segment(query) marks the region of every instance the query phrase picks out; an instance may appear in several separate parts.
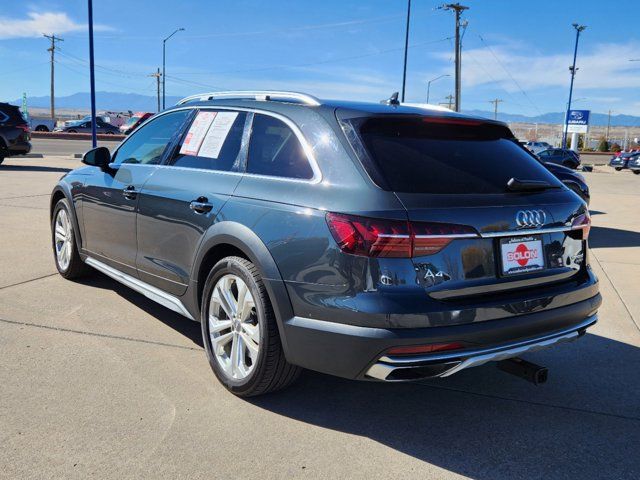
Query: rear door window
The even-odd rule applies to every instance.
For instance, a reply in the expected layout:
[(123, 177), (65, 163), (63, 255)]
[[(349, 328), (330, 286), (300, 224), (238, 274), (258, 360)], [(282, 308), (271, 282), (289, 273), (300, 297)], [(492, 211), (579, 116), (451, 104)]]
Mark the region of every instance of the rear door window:
[(180, 167), (222, 171), (239, 171), (241, 164), (241, 152), (242, 140), (247, 116), (246, 112), (202, 110), (197, 114), (182, 140), (172, 160), (171, 165)]
[(247, 173), (297, 179), (312, 179), (314, 174), (306, 154), (298, 138), (291, 128), (279, 119), (264, 114), (255, 114), (252, 127), (248, 156)]
[[(380, 186), (396, 192), (442, 194), (494, 194), (507, 192), (507, 182), (511, 179), (546, 181), (553, 186), (559, 186), (557, 179), (517, 143), (509, 129), (504, 125), (472, 120), (414, 115), (379, 116), (347, 119), (343, 120), (343, 128), (352, 144), (359, 139), (362, 145), (353, 145), (372, 179), (383, 178), (386, 184)], [(351, 134), (354, 129), (358, 137)]]

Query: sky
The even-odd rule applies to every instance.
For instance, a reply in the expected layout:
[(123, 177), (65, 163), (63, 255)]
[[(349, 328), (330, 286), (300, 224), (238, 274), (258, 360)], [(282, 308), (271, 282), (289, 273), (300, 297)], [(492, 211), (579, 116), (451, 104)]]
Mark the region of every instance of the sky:
[[(155, 79), (148, 76), (162, 65), (162, 39), (179, 27), (186, 28), (167, 41), (166, 95), (185, 95), (222, 89), (285, 89), (302, 91), (326, 98), (378, 101), (401, 89), (407, 0), (325, 0), (321, 1), (247, 0), (223, 1), (205, 0), (94, 0), (96, 90), (156, 95)], [(532, 115), (566, 109), (575, 36), (574, 22), (588, 26), (580, 37), (573, 107), (605, 112), (640, 114), (640, 62), (629, 62), (640, 57), (640, 30), (635, 25), (636, 0), (459, 0), (470, 8), (462, 16), (469, 22), (463, 36), (461, 108), (492, 110), (491, 100), (501, 98), (500, 111)], [(0, 101), (11, 101), (21, 97), (49, 95), (49, 42), (41, 35), (55, 33), (64, 39), (56, 53), (56, 97), (89, 91), (87, 0), (39, 0), (12, 2), (4, 0), (0, 13)], [(438, 8), (442, 1), (412, 0), (406, 95), (407, 102), (425, 102), (428, 80), (447, 74), (431, 84), (430, 103), (443, 103), (453, 91), (453, 13)]]

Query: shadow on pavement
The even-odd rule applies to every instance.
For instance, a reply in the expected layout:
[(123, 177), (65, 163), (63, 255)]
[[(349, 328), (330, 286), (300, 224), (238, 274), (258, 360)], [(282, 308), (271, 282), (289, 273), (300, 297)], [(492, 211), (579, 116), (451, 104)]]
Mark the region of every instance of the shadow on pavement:
[[(388, 384), (350, 381), (307, 371), (297, 384), (282, 392), (249, 400), (252, 404), (284, 416), (319, 427), (364, 437), (403, 453), (455, 473), (477, 479), (548, 478), (640, 478), (640, 456), (637, 448), (640, 443), (640, 348), (594, 335), (588, 335), (579, 341), (527, 357), (550, 366), (550, 382), (538, 387), (501, 372), (491, 364), (465, 371), (453, 377), (416, 384)], [(384, 459), (370, 458), (370, 462), (380, 462)], [(352, 455), (357, 456), (363, 453), (354, 451)]]
[(636, 247), (640, 247), (640, 233), (634, 231), (624, 230), (606, 227), (601, 227), (595, 226), (591, 228), (589, 236), (589, 247), (594, 248)]
[(192, 321), (160, 305), (141, 294), (127, 287), (99, 272), (95, 271), (88, 276), (75, 280), (78, 283), (85, 285), (114, 291), (124, 299), (140, 308), (177, 332), (190, 339), (195, 344), (203, 349), (202, 336), (200, 322)]
[[(246, 400), (257, 407), (309, 425), (366, 438), (402, 453), (457, 474), (483, 480), (523, 478), (638, 479), (640, 475), (640, 367), (640, 347), (588, 333), (576, 342), (528, 355), (527, 359), (550, 368), (549, 383), (538, 387), (500, 371), (492, 364), (467, 370), (448, 378), (405, 384), (352, 381), (308, 371), (304, 372), (298, 382), (283, 391)], [(200, 325), (165, 308), (98, 272), (80, 282), (86, 285), (111, 290), (202, 347)], [(363, 451), (353, 451), (346, 454), (360, 457)], [(370, 458), (369, 462), (383, 462), (385, 458)]]
[(22, 171), (45, 172), (56, 172), (65, 173), (73, 170), (69, 168), (57, 167), (38, 166), (22, 165), (0, 165), (0, 171)]

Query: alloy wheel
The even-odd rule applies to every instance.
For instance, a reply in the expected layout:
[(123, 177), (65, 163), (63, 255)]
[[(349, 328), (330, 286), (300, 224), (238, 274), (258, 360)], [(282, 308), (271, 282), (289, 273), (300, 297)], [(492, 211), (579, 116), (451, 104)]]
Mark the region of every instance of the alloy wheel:
[(242, 380), (249, 376), (254, 369), (257, 362), (260, 345), (260, 331), (254, 299), (247, 284), (239, 276), (228, 274), (219, 279), (212, 290), (208, 316), (209, 336), (213, 355), (225, 374), (231, 379)]
[(55, 231), (54, 236), (56, 260), (60, 269), (64, 271), (68, 269), (71, 259), (73, 244), (73, 236), (71, 224), (67, 211), (64, 209), (60, 209), (57, 214), (55, 222)]

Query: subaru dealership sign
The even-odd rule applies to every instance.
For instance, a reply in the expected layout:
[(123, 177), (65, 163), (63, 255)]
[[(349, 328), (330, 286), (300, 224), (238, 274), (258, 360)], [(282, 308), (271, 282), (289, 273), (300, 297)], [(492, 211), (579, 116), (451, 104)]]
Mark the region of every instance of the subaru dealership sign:
[(567, 113), (566, 124), (568, 133), (587, 133), (588, 129), (590, 112), (589, 110), (569, 110)]

